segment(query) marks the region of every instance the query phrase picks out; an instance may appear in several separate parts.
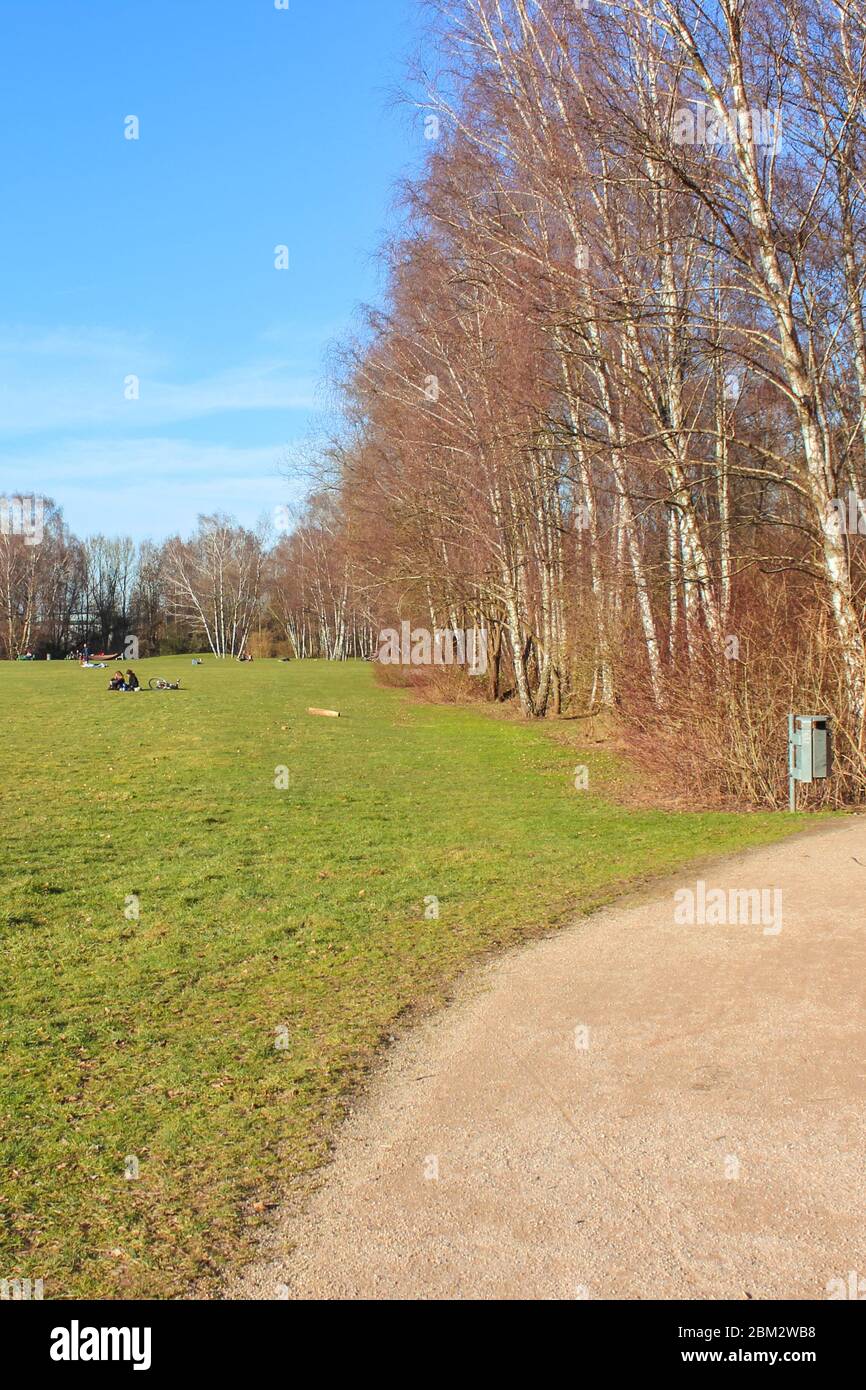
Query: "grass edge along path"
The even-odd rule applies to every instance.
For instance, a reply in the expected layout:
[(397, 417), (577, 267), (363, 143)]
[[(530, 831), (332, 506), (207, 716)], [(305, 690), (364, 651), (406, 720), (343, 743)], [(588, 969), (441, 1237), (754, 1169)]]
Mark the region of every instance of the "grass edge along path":
[[(140, 676), (182, 677), (181, 692), (110, 695), (106, 673), (61, 663), (0, 665), (0, 718), (3, 730), (1, 923), (3, 943), (1, 1278), (43, 1279), (46, 1297), (173, 1297), (216, 1290), (227, 1259), (237, 1264), (269, 1206), (292, 1181), (322, 1163), (345, 1103), (401, 1015), (440, 1002), (457, 975), (474, 959), (530, 938), (686, 864), (782, 839), (805, 819), (780, 815), (680, 814), (618, 806), (598, 793), (617, 768), (609, 753), (565, 748), (539, 728), (464, 707), (421, 705), (378, 685), (365, 664), (203, 663), (175, 658), (137, 663)], [(309, 705), (343, 710), (341, 720), (314, 720)], [(575, 765), (589, 766), (590, 791), (575, 790)]]

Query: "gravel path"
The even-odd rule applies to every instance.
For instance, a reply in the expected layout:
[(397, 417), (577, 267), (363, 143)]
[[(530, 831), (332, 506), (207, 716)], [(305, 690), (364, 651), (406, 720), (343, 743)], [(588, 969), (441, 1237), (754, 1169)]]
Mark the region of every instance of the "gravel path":
[[(866, 1008), (866, 819), (859, 818), (681, 877), (643, 899), (621, 903), (471, 973), (453, 1004), (399, 1041), (338, 1137), (335, 1157), (315, 1191), (289, 1203), (266, 1238), (257, 1264), (232, 1276), (227, 1297), (314, 1299), (827, 1298), (828, 1282), (856, 1271), (866, 1282)], [(701, 880), (707, 889), (782, 889), (782, 927), (777, 933), (770, 890), (768, 927), (748, 920), (718, 925), (677, 923), (674, 893)], [(728, 916), (744, 914), (740, 901), (726, 903)]]

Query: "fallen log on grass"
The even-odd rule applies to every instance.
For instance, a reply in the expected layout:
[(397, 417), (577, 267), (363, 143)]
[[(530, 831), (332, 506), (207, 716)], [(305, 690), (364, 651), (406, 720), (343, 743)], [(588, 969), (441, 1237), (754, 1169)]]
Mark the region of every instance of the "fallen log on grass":
[(307, 710), (310, 715), (329, 718), (341, 718), (341, 712), (311, 707)]

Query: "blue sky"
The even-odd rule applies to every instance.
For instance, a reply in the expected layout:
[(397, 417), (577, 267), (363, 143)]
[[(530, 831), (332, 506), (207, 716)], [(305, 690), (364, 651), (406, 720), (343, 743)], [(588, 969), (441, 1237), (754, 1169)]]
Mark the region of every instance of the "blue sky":
[[(275, 9), (274, 0), (0, 0), (0, 493), (27, 492), (54, 497), (75, 532), (159, 538), (192, 529), (199, 513), (227, 510), (249, 525), (299, 493), (280, 474), (297, 467), (321, 431), (328, 401), (325, 377), (329, 347), (356, 324), (357, 305), (382, 293), (376, 250), (393, 217), (395, 182), (423, 157), (423, 132), (392, 100), (421, 27), (417, 0), (289, 0), (289, 11)], [(274, 247), (289, 246), (290, 270), (274, 269)], [(124, 138), (128, 116), (139, 117), (139, 140)]]

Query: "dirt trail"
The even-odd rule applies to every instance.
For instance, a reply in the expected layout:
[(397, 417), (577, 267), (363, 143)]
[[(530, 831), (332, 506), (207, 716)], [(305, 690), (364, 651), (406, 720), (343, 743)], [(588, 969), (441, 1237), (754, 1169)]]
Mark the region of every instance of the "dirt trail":
[[(826, 1298), (828, 1281), (855, 1271), (866, 1280), (866, 1007), (866, 820), (862, 818), (680, 878), (643, 901), (617, 905), (471, 974), (456, 1002), (396, 1045), (365, 1099), (340, 1132), (335, 1157), (317, 1191), (283, 1211), (255, 1265), (236, 1276), (227, 1292), (233, 1298), (619, 1298)], [(700, 878), (712, 889), (782, 889), (782, 931), (768, 934), (760, 924), (676, 925), (673, 893)]]

